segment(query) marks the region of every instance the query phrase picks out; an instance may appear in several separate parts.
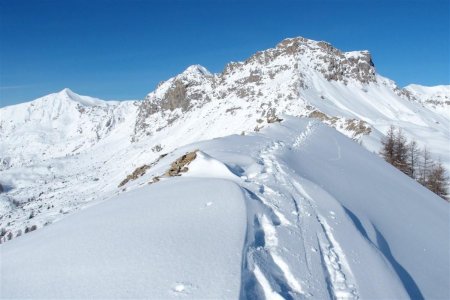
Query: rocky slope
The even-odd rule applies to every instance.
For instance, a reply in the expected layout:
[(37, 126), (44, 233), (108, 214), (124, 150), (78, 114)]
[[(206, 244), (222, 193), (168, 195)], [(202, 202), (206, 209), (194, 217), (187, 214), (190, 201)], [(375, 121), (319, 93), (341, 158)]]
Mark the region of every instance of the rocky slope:
[[(212, 74), (200, 66), (191, 66), (181, 74), (159, 85), (157, 89), (149, 94), (139, 106), (133, 139), (157, 135), (158, 132), (168, 127), (191, 127), (185, 130), (203, 138), (262, 128), (272, 116), (285, 114), (318, 118), (350, 137), (362, 141), (371, 151), (378, 151), (380, 139), (392, 123), (404, 129), (409, 138), (424, 141), (428, 140), (432, 134), (434, 154), (442, 159), (446, 165), (450, 167), (450, 162), (446, 143), (449, 133), (449, 119), (444, 109), (434, 109), (409, 89), (401, 89), (392, 81), (377, 74), (370, 53), (366, 51), (343, 52), (324, 42), (318, 42), (301, 38), (285, 39), (274, 48), (259, 52), (243, 62), (233, 62), (227, 65), (222, 73)], [(215, 128), (212, 135), (210, 128), (220, 124), (220, 128)], [(449, 95), (449, 91), (444, 89), (442, 97)], [(220, 120), (228, 120), (223, 125)]]

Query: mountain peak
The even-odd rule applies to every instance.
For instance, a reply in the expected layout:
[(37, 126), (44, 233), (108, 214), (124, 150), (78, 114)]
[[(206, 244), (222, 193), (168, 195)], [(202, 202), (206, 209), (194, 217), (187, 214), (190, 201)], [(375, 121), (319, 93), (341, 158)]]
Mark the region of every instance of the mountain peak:
[(316, 43), (319, 41), (312, 40), (300, 36), (296, 37), (286, 38), (284, 39), (276, 45), (276, 48), (282, 48), (286, 46), (286, 45), (295, 44), (307, 44)]
[(348, 57), (352, 56), (354, 57), (369, 56), (372, 54), (367, 50), (363, 50), (346, 52), (339, 49), (335, 47), (330, 43), (325, 41), (318, 41), (302, 37), (296, 37), (292, 38), (287, 38), (283, 40), (276, 45), (275, 49), (284, 50), (289, 49), (287, 50), (292, 50), (296, 48), (298, 50), (303, 47), (309, 48), (309, 49), (317, 51), (321, 51), (338, 54), (342, 54)]
[(67, 88), (62, 89), (59, 93), (72, 93), (74, 92), (70, 89), (66, 87)]
[(209, 76), (212, 75), (206, 68), (198, 64), (196, 64), (190, 66), (183, 71), (182, 74), (196, 74), (205, 76)]
[(243, 62), (237, 62), (229, 63), (225, 68), (223, 73), (226, 75), (238, 72), (242, 73), (246, 66), (252, 69), (265, 68), (277, 68), (281, 71), (291, 69), (295, 69), (303, 75), (313, 72), (318, 72), (329, 81), (339, 81), (346, 84), (350, 81), (355, 81), (363, 84), (367, 84), (371, 82), (376, 82), (376, 72), (369, 51), (359, 51), (345, 52), (338, 49), (327, 42), (307, 39), (303, 37), (294, 37), (285, 39), (272, 48), (258, 52)]
[(72, 91), (72, 90), (68, 88), (64, 88), (60, 92), (56, 93), (60, 96), (68, 98), (71, 100), (77, 101), (77, 100), (80, 96)]
[(106, 104), (105, 101), (87, 96), (83, 96), (78, 94), (74, 92), (70, 89), (69, 88), (65, 88), (59, 92), (55, 94), (59, 99), (75, 102), (84, 106), (102, 106)]

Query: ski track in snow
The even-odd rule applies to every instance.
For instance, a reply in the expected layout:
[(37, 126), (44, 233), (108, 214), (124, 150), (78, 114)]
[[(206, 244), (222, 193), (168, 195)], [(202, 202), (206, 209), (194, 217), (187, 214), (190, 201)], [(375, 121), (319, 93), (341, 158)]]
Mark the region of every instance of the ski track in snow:
[(359, 299), (358, 294), (352, 279), (352, 274), (344, 253), (339, 244), (334, 237), (332, 233), (332, 229), (324, 218), (320, 216), (316, 216), (323, 229), (324, 234), (324, 238), (319, 238), (320, 242), (319, 242), (323, 259), (328, 273), (331, 286), (331, 290), (334, 298), (339, 299)]
[[(254, 263), (247, 266), (253, 273), (263, 291), (265, 298), (270, 299), (283, 298), (287, 299), (314, 298), (313, 294), (309, 293), (304, 283), (309, 282), (312, 276), (311, 271), (311, 259), (309, 251), (318, 252), (321, 256), (321, 261), (328, 278), (327, 283), (331, 298), (338, 299), (358, 299), (358, 291), (344, 253), (332, 232), (332, 228), (317, 210), (313, 200), (306, 192), (299, 182), (292, 180), (285, 170), (287, 166), (281, 165), (274, 155), (289, 145), (279, 141), (270, 143), (261, 150), (258, 157), (265, 168), (262, 173), (252, 178), (246, 186), (247, 189), (253, 191), (264, 207), (262, 214), (255, 216), (254, 222), (256, 226), (254, 245), (247, 251), (247, 262)], [(301, 133), (293, 139), (291, 148), (298, 150), (305, 144), (310, 136), (314, 133), (316, 122), (311, 121)], [(319, 251), (305, 241), (305, 236), (317, 235), (316, 231), (308, 233), (308, 226), (303, 226), (303, 218), (316, 221), (317, 228), (322, 230), (316, 238)], [(294, 243), (279, 243), (279, 236), (283, 230), (288, 230), (292, 238), (303, 244), (299, 246)], [(292, 261), (286, 262), (285, 258), (288, 253), (299, 253), (298, 258), (293, 262), (297, 265), (292, 265)], [(292, 266), (296, 271), (301, 263), (301, 268), (307, 269), (302, 278), (292, 272)], [(288, 286), (281, 286), (279, 282), (283, 282)], [(303, 261), (300, 261), (299, 257), (303, 257)], [(340, 156), (340, 148), (337, 155)]]
[(297, 138), (296, 137), (292, 146), (297, 149), (300, 148), (303, 143), (305, 143), (309, 136), (314, 133), (314, 128), (317, 124), (317, 122), (310, 121), (307, 126), (305, 130), (302, 132), (300, 134)]
[[(268, 145), (260, 152), (259, 156), (265, 169), (262, 173), (252, 179), (246, 186), (247, 190), (256, 191), (254, 194), (260, 201), (262, 213), (255, 216), (254, 219), (255, 230), (254, 243), (247, 252), (247, 260), (250, 264), (247, 267), (257, 281), (263, 292), (265, 298), (270, 299), (290, 299), (299, 298), (305, 294), (302, 284), (292, 272), (288, 264), (279, 253), (289, 252), (293, 249), (280, 248), (278, 242), (279, 228), (293, 227), (292, 223), (286, 215), (279, 208), (283, 204), (281, 200), (283, 193), (267, 185), (267, 181), (275, 174), (278, 167), (271, 158), (271, 152), (284, 146), (281, 142), (275, 142)], [(280, 176), (275, 180), (283, 180)]]

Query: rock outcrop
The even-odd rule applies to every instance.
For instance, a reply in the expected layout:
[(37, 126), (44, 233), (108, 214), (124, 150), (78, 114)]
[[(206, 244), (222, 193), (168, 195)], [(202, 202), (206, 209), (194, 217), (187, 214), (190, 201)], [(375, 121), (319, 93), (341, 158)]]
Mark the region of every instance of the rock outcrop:
[(196, 153), (197, 151), (196, 149), (195, 151), (189, 152), (185, 154), (173, 162), (170, 167), (166, 172), (164, 175), (168, 177), (179, 176), (183, 173), (187, 172), (188, 170), (188, 166), (192, 161), (196, 159), (197, 155)]
[[(319, 42), (299, 37), (284, 40), (275, 47), (267, 50), (258, 52), (242, 62), (232, 62), (228, 63), (222, 73), (212, 74), (203, 67), (198, 65), (191, 66), (182, 73), (164, 82), (160, 83), (155, 91), (148, 94), (145, 100), (139, 104), (134, 139), (144, 136), (152, 135), (175, 122), (189, 111), (197, 109), (212, 101), (228, 101), (232, 99), (241, 99), (242, 103), (249, 102), (261, 102), (261, 105), (276, 106), (281, 101), (294, 101), (301, 98), (301, 91), (308, 90), (311, 83), (308, 79), (312, 70), (329, 81), (341, 82), (347, 84), (352, 81), (362, 85), (377, 82), (375, 69), (370, 53), (366, 51), (343, 52), (326, 42)], [(261, 117), (268, 119), (268, 115), (261, 110)]]

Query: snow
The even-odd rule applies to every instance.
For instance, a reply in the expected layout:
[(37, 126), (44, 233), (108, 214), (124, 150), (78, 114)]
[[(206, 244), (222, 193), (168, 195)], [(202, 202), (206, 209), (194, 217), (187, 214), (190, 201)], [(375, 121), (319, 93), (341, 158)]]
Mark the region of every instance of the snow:
[(442, 85), (429, 87), (415, 84), (412, 84), (405, 87), (405, 89), (413, 95), (421, 103), (425, 106), (434, 111), (445, 116), (448, 119), (450, 119), (450, 85)]
[[(15, 297), (136, 298), (148, 297), (163, 298), (265, 298), (358, 299), (449, 298), (450, 263), (448, 254), (450, 234), (448, 203), (441, 199), (353, 141), (315, 120), (284, 116), (282, 124), (271, 124), (260, 132), (242, 136), (235, 135), (198, 142), (179, 148), (162, 159), (143, 176), (125, 186), (125, 192), (53, 224), (1, 245), (1, 295), (7, 298)], [(181, 177), (165, 178), (159, 182), (148, 185), (152, 177), (165, 171), (173, 160), (198, 148), (197, 157)]]
[(188, 67), (183, 73), (187, 73), (185, 74), (192, 73), (200, 73), (202, 75), (212, 76), (212, 72), (211, 74), (206, 68), (202, 66), (197, 64), (198, 65), (193, 65)]
[(411, 92), (415, 92), (420, 95), (420, 94), (424, 95), (429, 94), (437, 94), (441, 93), (442, 94), (447, 93), (447, 95), (450, 91), (450, 85), (427, 86), (426, 86), (415, 84), (411, 84), (405, 87), (405, 88)]
[(348, 58), (352, 58), (356, 59), (368, 54), (369, 54), (369, 51), (365, 50), (361, 50), (363, 51), (353, 51), (345, 52), (345, 56)]
[(185, 175), (198, 178), (205, 177), (211, 177), (227, 179), (232, 180), (238, 180), (238, 177), (229, 170), (226, 165), (219, 161), (213, 158), (204, 152), (198, 151), (196, 159), (189, 165), (189, 173)]
[[(240, 290), (240, 262), (246, 227), (245, 203), (241, 189), (234, 183), (217, 179), (175, 179), (122, 194), (116, 198), (80, 212), (58, 223), (27, 235), (1, 247), (1, 296), (8, 298), (139, 298), (145, 297), (170, 299), (182, 295), (191, 298), (237, 298)], [(204, 207), (211, 200), (215, 205)]]
[(85, 106), (105, 106), (109, 104), (118, 104), (118, 102), (109, 101), (107, 104), (105, 101), (99, 99), (86, 96), (82, 96), (75, 93), (68, 88), (64, 88), (63, 90), (58, 93), (58, 95), (64, 97), (69, 100), (77, 102)]
[[(223, 74), (212, 74), (199, 65), (190, 66), (182, 73), (162, 83), (142, 101), (106, 101), (79, 95), (67, 89), (30, 102), (0, 109), (0, 182), (6, 191), (0, 194), (0, 226), (15, 237), (11, 242), (1, 237), (2, 264), (12, 269), (15, 263), (32, 273), (6, 276), (8, 283), (18, 280), (27, 287), (18, 292), (19, 284), (12, 284), (8, 295), (39, 292), (44, 297), (52, 292), (33, 285), (35, 271), (50, 282), (62, 274), (42, 266), (54, 256), (58, 258), (58, 272), (69, 272), (71, 262), (82, 264), (104, 256), (105, 260), (94, 261), (84, 288), (71, 289), (61, 277), (55, 296), (90, 294), (110, 298), (103, 289), (123, 288), (123, 297), (145, 297), (144, 286), (162, 297), (198, 297), (250, 298), (254, 295), (271, 298), (450, 298), (445, 288), (448, 281), (449, 205), (377, 157), (381, 140), (391, 124), (400, 127), (406, 135), (428, 149), (450, 170), (448, 86), (430, 87), (409, 86), (403, 89), (369, 68), (373, 81), (362, 82), (357, 77), (370, 54), (365, 51), (342, 52), (325, 43), (302, 39), (290, 39), (271, 49), (259, 52), (245, 61), (229, 64)], [(191, 268), (197, 257), (190, 257), (194, 249), (203, 253), (203, 233), (214, 246), (220, 242), (208, 238), (222, 233), (229, 225), (235, 232), (223, 234), (234, 244), (215, 251), (215, 257), (204, 254), (206, 261), (220, 263), (214, 274), (202, 274)], [(117, 263), (136, 280), (115, 281), (111, 269), (102, 267), (122, 253), (122, 247), (136, 267), (135, 250), (161, 255), (138, 261), (147, 268), (132, 271), (122, 260)], [(147, 104), (157, 104), (176, 83), (187, 86), (186, 95), (190, 102), (187, 109), (177, 108), (145, 114)], [(164, 174), (172, 162), (184, 154), (196, 150), (197, 157), (180, 178), (161, 178), (160, 182), (148, 186), (154, 177)], [(161, 281), (143, 283), (138, 273), (153, 277), (153, 267), (145, 264), (159, 262), (176, 269), (169, 259), (192, 271), (184, 278), (162, 272)], [(199, 219), (199, 234), (186, 233), (187, 222), (169, 222), (163, 218), (172, 216), (172, 211)], [(331, 59), (347, 66), (343, 80), (327, 80)], [(136, 169), (144, 165), (153, 165), (145, 174), (119, 188), (119, 183)], [(193, 237), (187, 244), (168, 238), (180, 233)], [(94, 248), (85, 258), (74, 253), (90, 243)], [(220, 224), (196, 215), (212, 210)], [(284, 120), (281, 124), (268, 124), (269, 111)], [(165, 193), (169, 196), (157, 207), (148, 201)], [(371, 131), (359, 133), (349, 126), (360, 122)], [(108, 280), (101, 284), (93, 274), (99, 267)], [(228, 200), (233, 211), (226, 215), (219, 212)], [(314, 112), (326, 114), (322, 120), (305, 118)], [(71, 243), (66, 233), (70, 228), (80, 244)], [(217, 257), (225, 253), (235, 253), (239, 253), (225, 262)], [(59, 251), (66, 251), (65, 244), (74, 246), (65, 260)], [(173, 247), (188, 251), (179, 257), (172, 253)], [(37, 226), (37, 232), (22, 234), (30, 226)], [(46, 257), (44, 243), (54, 248)], [(13, 255), (19, 247), (23, 261)], [(223, 288), (221, 278), (228, 278), (227, 289)], [(175, 199), (189, 199), (185, 207)], [(141, 211), (127, 205), (134, 200)], [(296, 50), (288, 53), (285, 47), (294, 46)], [(158, 234), (149, 228), (159, 228), (164, 233)], [(91, 213), (100, 220), (87, 220)], [(114, 235), (104, 225), (114, 226)], [(120, 247), (102, 247), (117, 242)], [(140, 233), (133, 239), (132, 229)], [(150, 241), (163, 249), (152, 248)], [(146, 226), (137, 230), (137, 222)], [(28, 249), (41, 249), (35, 254)], [(345, 60), (357, 60), (356, 65)]]

